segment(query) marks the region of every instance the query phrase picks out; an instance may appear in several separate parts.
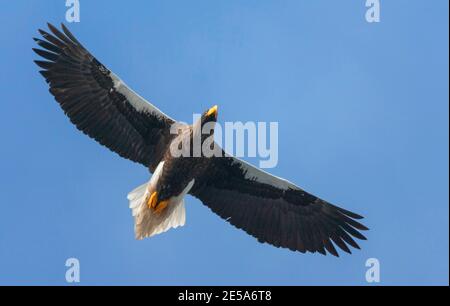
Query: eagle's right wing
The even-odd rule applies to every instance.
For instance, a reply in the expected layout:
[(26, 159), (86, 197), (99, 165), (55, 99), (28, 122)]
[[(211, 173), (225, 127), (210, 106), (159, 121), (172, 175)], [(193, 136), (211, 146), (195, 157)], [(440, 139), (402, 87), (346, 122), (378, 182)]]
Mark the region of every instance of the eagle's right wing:
[(46, 61), (35, 61), (38, 66), (42, 68), (41, 73), (45, 78), (50, 87), (50, 91), (71, 121), (82, 131), (121, 156), (154, 169), (162, 157), (163, 150), (171, 138), (170, 127), (175, 121), (164, 114), (129, 88), (123, 81), (103, 65), (83, 47), (68, 29), (62, 24), (63, 33), (50, 24), (49, 28), (52, 34), (39, 29), (44, 40), (35, 38), (36, 43), (44, 49), (32, 49)]
[(325, 255), (327, 251), (338, 257), (338, 253), (333, 243), (346, 252), (351, 253), (349, 246), (359, 249), (359, 246), (353, 238), (364, 240), (366, 239), (360, 232), (368, 229), (357, 220), (363, 218), (359, 215), (333, 205), (301, 189), (288, 181), (265, 172), (239, 159), (229, 156), (208, 158), (206, 174), (196, 179), (195, 185), (190, 193), (199, 199), (214, 212), (227, 221), (238, 228), (242, 229), (262, 242), (266, 242), (277, 247), (282, 247), (301, 252), (318, 252)]

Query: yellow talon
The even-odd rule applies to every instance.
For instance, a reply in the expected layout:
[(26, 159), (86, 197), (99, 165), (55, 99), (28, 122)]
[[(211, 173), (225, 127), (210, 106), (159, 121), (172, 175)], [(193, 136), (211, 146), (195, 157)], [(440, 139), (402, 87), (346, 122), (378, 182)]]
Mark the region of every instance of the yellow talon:
[(168, 206), (169, 202), (168, 200), (162, 201), (158, 203), (158, 194), (157, 192), (153, 192), (150, 197), (147, 203), (148, 208), (151, 209), (152, 209), (158, 214), (162, 213), (163, 210)]
[(148, 208), (153, 209), (157, 206), (158, 197), (157, 192), (153, 192), (147, 203)]
[(168, 206), (169, 202), (168, 200), (164, 201), (161, 201), (156, 207), (155, 209), (154, 207), (155, 213), (159, 214), (162, 213), (163, 210)]

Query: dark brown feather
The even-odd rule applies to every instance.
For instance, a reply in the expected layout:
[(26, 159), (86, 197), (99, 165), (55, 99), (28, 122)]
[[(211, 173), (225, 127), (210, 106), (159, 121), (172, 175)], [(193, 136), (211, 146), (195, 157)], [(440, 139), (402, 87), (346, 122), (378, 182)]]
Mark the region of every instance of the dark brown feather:
[(72, 122), (83, 132), (123, 157), (142, 164), (153, 170), (162, 158), (165, 150), (171, 139), (170, 126), (173, 122), (171, 119), (136, 110), (124, 96), (115, 90), (110, 71), (108, 70), (85, 49), (68, 29), (63, 24), (62, 32), (49, 23), (50, 33), (43, 30), (38, 30), (44, 40), (37, 38), (33, 39), (44, 49), (33, 48), (32, 50), (47, 61), (38, 60), (34, 62), (44, 70), (40, 71), (50, 87), (50, 91)]
[(255, 178), (250, 179), (246, 177), (246, 171), (242, 168), (237, 167), (236, 159), (228, 157), (205, 159), (205, 163), (209, 163), (208, 171), (196, 179), (196, 184), (190, 193), (198, 198), (220, 216), (238, 228), (242, 229), (262, 242), (266, 242), (275, 246), (287, 248), (301, 252), (306, 252), (326, 254), (327, 252), (335, 256), (339, 255), (333, 243), (346, 253), (351, 253), (350, 246), (359, 250), (359, 246), (352, 237), (364, 240), (366, 239), (358, 230), (364, 231), (368, 228), (353, 219), (362, 219), (361, 216), (328, 203), (300, 189), (292, 189), (284, 190), (266, 183), (261, 183)]

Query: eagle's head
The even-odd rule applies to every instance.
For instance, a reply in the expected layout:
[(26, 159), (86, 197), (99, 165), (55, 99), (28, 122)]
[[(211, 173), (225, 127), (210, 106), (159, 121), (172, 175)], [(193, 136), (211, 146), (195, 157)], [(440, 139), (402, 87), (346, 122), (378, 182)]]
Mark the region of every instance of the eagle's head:
[(201, 118), (202, 126), (206, 124), (207, 123), (212, 122), (213, 124), (217, 121), (218, 113), (218, 107), (219, 106), (215, 105), (203, 113)]
[[(209, 148), (209, 151), (216, 149), (214, 145), (214, 132), (218, 116), (218, 106), (216, 105), (209, 109), (204, 112), (199, 120), (193, 125), (193, 130), (195, 137), (199, 137), (200, 141), (202, 154), (205, 153), (203, 149)], [(208, 153), (204, 155), (209, 155)]]
[(197, 126), (201, 128), (202, 139), (209, 136), (213, 135), (218, 116), (218, 107), (219, 106), (215, 105), (203, 113), (197, 124)]

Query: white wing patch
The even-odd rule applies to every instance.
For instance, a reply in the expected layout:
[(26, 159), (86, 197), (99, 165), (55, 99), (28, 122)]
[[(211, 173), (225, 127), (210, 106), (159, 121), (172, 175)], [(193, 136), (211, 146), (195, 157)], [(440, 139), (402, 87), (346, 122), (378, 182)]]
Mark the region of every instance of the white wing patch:
[(130, 88), (115, 74), (111, 72), (110, 76), (113, 81), (114, 89), (119, 93), (126, 97), (130, 104), (139, 112), (145, 112), (156, 116), (162, 118), (166, 117), (167, 118), (174, 121), (174, 120), (165, 114), (152, 104), (147, 101), (135, 92)]
[(285, 190), (292, 189), (296, 190), (300, 190), (300, 188), (294, 184), (282, 178), (275, 176), (256, 167), (250, 164), (243, 160), (229, 156), (234, 159), (234, 164), (238, 164), (244, 173), (246, 179), (273, 186), (279, 189)]

